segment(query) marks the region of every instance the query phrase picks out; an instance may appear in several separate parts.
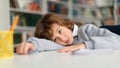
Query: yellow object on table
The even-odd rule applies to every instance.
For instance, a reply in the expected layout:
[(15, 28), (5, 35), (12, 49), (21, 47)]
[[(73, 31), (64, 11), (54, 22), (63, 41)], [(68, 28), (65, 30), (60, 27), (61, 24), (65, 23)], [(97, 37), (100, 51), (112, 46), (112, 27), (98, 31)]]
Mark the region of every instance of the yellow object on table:
[(14, 51), (13, 38), (13, 32), (11, 31), (0, 31), (0, 59), (3, 58), (10, 58), (14, 56)]

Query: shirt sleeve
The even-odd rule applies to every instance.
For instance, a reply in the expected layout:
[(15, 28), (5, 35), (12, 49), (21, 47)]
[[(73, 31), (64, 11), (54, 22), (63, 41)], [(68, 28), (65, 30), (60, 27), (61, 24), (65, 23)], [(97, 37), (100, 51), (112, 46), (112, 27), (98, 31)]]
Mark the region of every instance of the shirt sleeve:
[(119, 44), (120, 40), (120, 36), (116, 34), (111, 32), (108, 30), (103, 28), (99, 28), (91, 24), (87, 24), (89, 25), (82, 26), (84, 27), (81, 29), (83, 33), (86, 38), (86, 40), (84, 41), (86, 45), (86, 48), (89, 49), (120, 49), (120, 44), (119, 46), (120, 42)]
[(53, 41), (48, 40), (44, 39), (40, 39), (35, 37), (32, 37), (28, 39), (27, 42), (29, 42), (33, 43), (35, 50), (34, 51), (30, 51), (30, 53), (32, 53), (44, 51), (57, 50), (63, 47), (63, 46), (53, 42)]

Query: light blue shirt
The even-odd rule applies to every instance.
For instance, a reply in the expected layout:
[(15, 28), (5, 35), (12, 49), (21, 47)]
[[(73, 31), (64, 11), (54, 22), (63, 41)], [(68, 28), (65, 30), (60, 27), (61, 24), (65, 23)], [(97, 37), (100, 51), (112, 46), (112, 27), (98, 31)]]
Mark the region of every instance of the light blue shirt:
[[(116, 34), (111, 32), (108, 30), (103, 28), (99, 28), (91, 24), (88, 24), (84, 25), (78, 28), (76, 25), (74, 25), (73, 34), (74, 37), (75, 35), (73, 44), (77, 44), (83, 42), (86, 44), (86, 48), (89, 49), (120, 49), (120, 36)], [(51, 50), (56, 50), (64, 47), (60, 45), (56, 43), (55, 43), (52, 41), (44, 39), (34, 38), (36, 37), (32, 37), (28, 39), (28, 42), (32, 42), (34, 44), (35, 50), (34, 52), (44, 51)]]

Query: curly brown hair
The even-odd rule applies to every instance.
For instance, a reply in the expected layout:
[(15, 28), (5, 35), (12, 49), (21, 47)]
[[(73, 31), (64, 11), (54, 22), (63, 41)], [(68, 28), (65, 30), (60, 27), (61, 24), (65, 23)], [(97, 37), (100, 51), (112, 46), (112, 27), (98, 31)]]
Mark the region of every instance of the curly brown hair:
[(72, 20), (65, 18), (62, 17), (54, 13), (48, 13), (44, 15), (38, 22), (37, 27), (36, 25), (35, 35), (34, 33), (35, 37), (40, 38), (44, 38), (50, 40), (51, 40), (52, 35), (53, 37), (53, 32), (51, 28), (52, 26), (52, 24), (56, 24), (67, 27), (69, 29), (72, 31), (74, 26), (74, 24)]

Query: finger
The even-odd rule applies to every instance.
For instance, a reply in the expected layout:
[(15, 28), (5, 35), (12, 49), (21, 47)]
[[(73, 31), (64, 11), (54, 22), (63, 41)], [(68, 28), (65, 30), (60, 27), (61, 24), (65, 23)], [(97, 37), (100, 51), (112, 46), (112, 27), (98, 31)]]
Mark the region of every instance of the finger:
[(34, 48), (33, 44), (29, 43), (26, 43), (26, 44), (24, 48), (24, 54), (28, 54), (28, 51), (33, 50), (34, 50)]
[(16, 48), (16, 53), (19, 54), (21, 53), (21, 46), (23, 45), (19, 44)]
[(70, 52), (80, 49), (78, 47), (74, 46), (68, 46), (70, 47), (66, 47), (64, 48), (59, 50), (58, 52)]
[(19, 54), (23, 54), (23, 50), (24, 48), (25, 42), (22, 42), (17, 48), (17, 53)]
[(29, 51), (30, 50), (34, 50), (34, 47), (30, 47)]
[(75, 46), (71, 48), (67, 51), (70, 52), (71, 52), (82, 49), (78, 46)]
[(25, 45), (24, 47), (23, 54), (28, 54), (29, 47), (27, 46), (29, 45)]
[(57, 51), (59, 52), (68, 52), (69, 48), (67, 47), (64, 48), (59, 50)]
[(16, 53), (19, 54), (20, 48), (20, 43), (16, 48)]
[(22, 42), (21, 45), (19, 53), (22, 54), (24, 53), (24, 47), (26, 43), (24, 42)]

